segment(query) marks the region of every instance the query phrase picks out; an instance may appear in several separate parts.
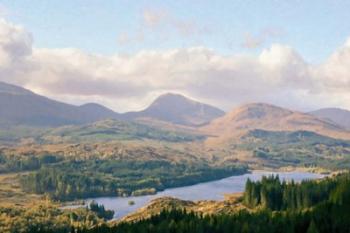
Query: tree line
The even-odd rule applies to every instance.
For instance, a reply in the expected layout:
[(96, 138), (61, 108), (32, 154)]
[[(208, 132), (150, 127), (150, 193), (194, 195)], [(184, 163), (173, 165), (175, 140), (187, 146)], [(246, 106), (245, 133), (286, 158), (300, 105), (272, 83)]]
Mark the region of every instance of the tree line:
[(278, 175), (276, 176), (263, 177), (260, 181), (252, 182), (249, 178), (246, 182), (244, 196), (244, 204), (251, 208), (260, 207), (273, 210), (285, 210), (289, 209), (294, 210), (299, 210), (311, 207), (322, 202), (327, 201), (331, 198), (336, 198), (338, 189), (342, 187), (346, 188), (350, 186), (349, 179), (349, 175), (344, 175), (340, 176), (336, 179), (332, 178), (325, 178), (321, 180), (305, 180), (300, 183), (281, 181)]
[[(137, 222), (125, 222), (115, 225), (102, 224), (92, 228), (80, 227), (73, 227), (67, 232), (76, 233), (162, 233), (166, 232), (173, 233), (233, 233), (237, 232), (246, 233), (333, 233), (350, 232), (350, 174), (343, 174), (335, 177), (327, 178), (317, 181), (306, 181), (299, 183), (281, 181), (277, 176), (264, 177), (262, 180), (257, 182), (247, 181), (246, 188), (244, 195), (244, 202), (247, 202), (246, 198), (256, 196), (245, 192), (251, 192), (254, 186), (259, 184), (260, 196), (260, 204), (251, 205), (258, 208), (248, 210), (244, 209), (236, 213), (232, 214), (205, 215), (192, 212), (187, 212), (181, 209), (173, 209), (163, 210), (158, 214), (146, 219), (141, 220)], [(292, 193), (295, 192), (296, 196), (300, 195), (300, 200), (302, 204), (297, 209), (292, 207), (293, 200), (287, 198), (283, 201), (283, 193)], [(46, 231), (52, 233), (56, 231), (53, 228), (52, 231)]]
[(53, 155), (49, 154), (40, 155), (36, 156), (32, 155), (23, 156), (9, 155), (4, 155), (0, 153), (0, 174), (2, 173), (17, 172), (26, 171), (30, 171), (39, 169), (44, 166), (51, 164), (57, 163), (63, 160), (64, 159), (60, 156)]
[(224, 166), (216, 167), (203, 164), (189, 164), (179, 163), (175, 164), (167, 161), (129, 161), (100, 160), (67, 161), (44, 167), (30, 174), (22, 175), (20, 181), (22, 189), (28, 193), (45, 194), (55, 200), (70, 200), (93, 197), (104, 196), (127, 196), (164, 190), (165, 188), (191, 185), (196, 183), (218, 179), (246, 172), (246, 167), (242, 166)]

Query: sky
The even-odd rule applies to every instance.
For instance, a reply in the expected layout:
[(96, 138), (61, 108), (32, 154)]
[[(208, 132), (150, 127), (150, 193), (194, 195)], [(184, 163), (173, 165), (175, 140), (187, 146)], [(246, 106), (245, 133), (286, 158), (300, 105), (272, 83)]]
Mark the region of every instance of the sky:
[(207, 1), (203, 0), (153, 1), (132, 1), (62, 0), (58, 1), (0, 0), (0, 80), (22, 86), (54, 99), (78, 105), (89, 102), (97, 102), (120, 112), (142, 109), (160, 94), (168, 92), (180, 93), (197, 100), (215, 105), (227, 111), (238, 105), (250, 102), (267, 102), (289, 108), (306, 111), (324, 107), (338, 107), (350, 109), (350, 1), (324, 0), (227, 0)]

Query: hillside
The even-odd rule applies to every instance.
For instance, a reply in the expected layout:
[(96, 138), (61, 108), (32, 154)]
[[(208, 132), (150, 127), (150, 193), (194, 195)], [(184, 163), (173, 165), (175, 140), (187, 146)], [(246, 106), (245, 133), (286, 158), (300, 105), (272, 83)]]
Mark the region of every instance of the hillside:
[(208, 215), (217, 214), (232, 214), (246, 208), (241, 202), (242, 196), (241, 192), (234, 194), (226, 195), (225, 200), (221, 201), (203, 200), (205, 201), (193, 201), (183, 200), (171, 197), (162, 197), (154, 199), (147, 205), (139, 209), (135, 212), (128, 215), (119, 220), (113, 222), (113, 223), (124, 222), (132, 222), (139, 221), (142, 219), (147, 219), (155, 215), (159, 214), (162, 210), (167, 209), (184, 209), (188, 212), (194, 212), (198, 214)]
[(133, 122), (110, 119), (107, 120), (99, 121), (93, 123), (76, 126), (65, 126), (53, 129), (44, 134), (40, 138), (40, 142), (53, 143), (59, 143), (96, 142), (102, 142), (116, 140), (141, 140), (150, 139), (159, 141), (178, 142), (185, 142), (205, 139), (203, 135), (176, 130), (169, 130)]
[(123, 114), (123, 119), (152, 119), (171, 123), (180, 125), (193, 126), (199, 126), (205, 124), (218, 117), (224, 115), (223, 111), (215, 107), (192, 100), (184, 96), (177, 94), (168, 93), (160, 96), (147, 108), (145, 110), (138, 112), (131, 112)]
[(0, 125), (2, 128), (7, 127), (11, 127), (20, 125), (24, 126), (39, 127), (55, 127), (67, 125), (75, 125), (84, 124), (107, 119), (135, 120), (152, 125), (162, 126), (170, 128), (176, 128), (180, 126), (199, 126), (205, 124), (218, 117), (224, 115), (223, 111), (215, 107), (192, 100), (182, 95), (169, 93), (160, 96), (148, 107), (144, 110), (137, 112), (129, 112), (122, 114), (117, 113), (101, 105), (93, 103), (85, 104), (81, 106), (77, 106), (56, 101), (43, 96), (38, 95), (31, 91), (18, 86), (0, 82)]
[(265, 167), (276, 168), (287, 166), (296, 167), (321, 167), (331, 169), (350, 168), (350, 141), (342, 140), (324, 136), (310, 131), (273, 131), (257, 130), (259, 129), (250, 131), (239, 139), (235, 145), (236, 150), (240, 150), (249, 151), (251, 154), (251, 160)]
[(5, 126), (22, 125), (39, 127), (54, 126), (59, 126), (73, 124), (79, 124), (91, 122), (107, 118), (114, 118), (118, 115), (111, 110), (96, 104), (91, 104), (80, 106), (76, 106), (56, 101), (34, 93), (21, 87), (0, 82), (0, 125)]
[(229, 139), (238, 138), (251, 130), (258, 129), (274, 131), (293, 131), (302, 130), (314, 132), (323, 135), (336, 138), (345, 139), (350, 139), (350, 132), (338, 125), (332, 122), (312, 116), (312, 115), (286, 109), (268, 104), (260, 103), (254, 103), (241, 106), (221, 117), (214, 120), (209, 124), (201, 128), (202, 131), (212, 135), (211, 142), (222, 142)]
[(332, 121), (333, 122), (345, 128), (350, 129), (350, 111), (344, 109), (336, 108), (323, 108), (325, 109), (321, 109), (311, 112), (310, 113), (310, 114), (323, 119)]

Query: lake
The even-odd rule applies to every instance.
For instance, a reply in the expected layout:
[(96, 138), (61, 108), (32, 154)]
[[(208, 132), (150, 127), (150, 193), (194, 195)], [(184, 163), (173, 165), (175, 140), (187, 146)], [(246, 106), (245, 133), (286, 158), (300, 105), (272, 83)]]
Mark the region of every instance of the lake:
[[(319, 174), (295, 171), (291, 172), (274, 172), (256, 171), (248, 174), (233, 176), (219, 180), (197, 184), (196, 185), (174, 188), (164, 190), (154, 195), (150, 195), (134, 197), (106, 197), (87, 199), (86, 202), (88, 203), (94, 200), (99, 204), (103, 204), (106, 209), (114, 210), (115, 214), (114, 218), (120, 218), (144, 206), (153, 199), (166, 196), (169, 196), (185, 200), (197, 201), (198, 200), (224, 200), (224, 194), (244, 191), (245, 184), (247, 179), (256, 180), (261, 179), (263, 175), (278, 174), (281, 179), (288, 180), (293, 180), (298, 182), (305, 179), (314, 179), (321, 178), (324, 176)], [(135, 205), (129, 205), (129, 201), (134, 201)]]

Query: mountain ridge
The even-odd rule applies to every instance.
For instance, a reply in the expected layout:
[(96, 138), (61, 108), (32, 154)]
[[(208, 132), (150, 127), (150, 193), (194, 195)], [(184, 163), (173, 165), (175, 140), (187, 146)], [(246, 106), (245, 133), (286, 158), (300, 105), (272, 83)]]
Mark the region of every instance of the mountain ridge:
[(81, 124), (100, 120), (108, 115), (110, 117), (114, 117), (113, 111), (104, 107), (102, 112), (102, 105), (98, 109), (93, 108), (89, 105), (77, 106), (57, 101), (34, 93), (24, 88), (2, 82), (0, 82), (0, 122), (4, 125), (26, 125), (40, 127), (53, 127), (72, 124)]
[[(314, 112), (306, 113), (295, 111), (265, 103), (253, 103), (242, 105), (227, 113), (215, 107), (194, 100), (177, 93), (168, 93), (158, 96), (146, 109), (136, 112), (118, 113), (99, 104), (93, 103), (89, 103), (78, 106), (64, 103), (38, 95), (31, 91), (15, 85), (0, 82), (0, 125), (24, 125), (44, 127), (54, 127), (66, 125), (77, 125), (95, 122), (106, 119), (114, 119), (130, 121), (140, 121), (147, 124), (171, 128), (183, 126), (191, 128), (212, 136), (209, 140), (215, 139), (220, 141), (230, 138), (236, 138), (242, 135), (249, 130), (258, 129), (276, 131), (290, 131), (305, 130), (314, 132), (319, 134), (342, 139), (350, 139), (350, 134), (347, 128), (333, 120), (327, 119)], [(338, 111), (342, 111), (348, 114), (347, 110), (335, 109)], [(335, 111), (334, 107), (329, 110)]]
[(162, 95), (156, 98), (149, 107), (141, 111), (136, 112), (118, 113), (102, 105), (95, 103), (89, 103), (78, 106), (65, 103), (42, 96), (24, 88), (11, 84), (0, 82), (0, 126), (25, 125), (39, 127), (54, 127), (66, 125), (76, 125), (89, 123), (110, 118), (122, 120), (139, 120), (157, 125), (168, 124), (172, 127), (185, 126), (195, 127), (205, 124), (214, 119), (224, 114), (224, 112), (216, 107), (193, 100), (180, 94), (168, 93)]
[(321, 119), (310, 114), (294, 111), (269, 104), (261, 103), (252, 103), (250, 104), (242, 105), (234, 109), (223, 116), (214, 120), (205, 126), (201, 127), (201, 130), (213, 136), (212, 141), (223, 141), (234, 138), (238, 138), (248, 131), (256, 129), (275, 131), (293, 131), (304, 130), (313, 132), (324, 135), (342, 139), (350, 139), (350, 132), (333, 122)]
[(182, 95), (174, 93), (166, 93), (156, 98), (150, 105), (150, 106), (143, 110), (138, 112), (128, 112), (124, 114), (124, 119), (144, 119), (151, 118), (162, 121), (169, 122), (175, 124), (190, 126), (199, 126), (205, 124), (218, 117), (224, 115), (224, 111), (210, 105), (199, 102), (191, 99)]
[(22, 87), (7, 83), (0, 81), (0, 93), (7, 93), (18, 94), (25, 95), (25, 94), (29, 95), (33, 95), (34, 93), (31, 91)]
[(335, 123), (344, 127), (348, 129), (350, 129), (350, 111), (345, 109), (339, 108), (324, 108), (309, 112), (309, 114), (325, 119), (330, 120)]

